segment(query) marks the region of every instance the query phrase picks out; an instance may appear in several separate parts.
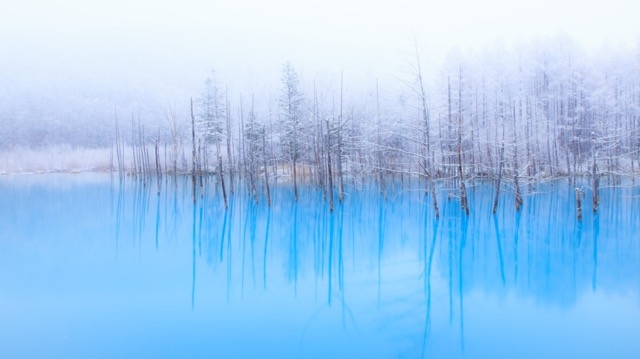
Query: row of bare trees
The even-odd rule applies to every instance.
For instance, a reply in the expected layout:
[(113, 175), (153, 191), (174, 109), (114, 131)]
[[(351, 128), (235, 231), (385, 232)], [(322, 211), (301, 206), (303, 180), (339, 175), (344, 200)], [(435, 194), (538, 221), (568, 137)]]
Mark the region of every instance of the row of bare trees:
[[(224, 186), (225, 175), (231, 194), (243, 185), (257, 203), (263, 197), (270, 204), (270, 181), (285, 181), (293, 186), (294, 199), (298, 199), (300, 185), (315, 185), (322, 189), (332, 210), (335, 200), (342, 201), (348, 188), (358, 188), (375, 182), (383, 195), (397, 187), (423, 189), (438, 217), (438, 192), (459, 199), (464, 212), (469, 213), (468, 188), (478, 181), (493, 181), (495, 186), (494, 212), (500, 193), (506, 188), (514, 193), (516, 211), (522, 206), (524, 190), (534, 190), (540, 182), (562, 178), (593, 194), (593, 208), (597, 211), (599, 182), (603, 179), (610, 185), (619, 185), (624, 178), (637, 176), (640, 164), (640, 59), (618, 54), (603, 62), (564, 43), (512, 52), (498, 49), (478, 55), (451, 55), (441, 68), (425, 63), (417, 46), (408, 71), (402, 80), (403, 90), (381, 89), (377, 80), (360, 99), (346, 93), (343, 73), (331, 86), (317, 86), (316, 81), (303, 82), (292, 63), (283, 64), (277, 97), (251, 93), (249, 107), (242, 95), (233, 103), (226, 86), (220, 85), (215, 74), (205, 80), (202, 92), (195, 103), (195, 115), (186, 122), (172, 110), (167, 111), (167, 134), (148, 135), (140, 124), (132, 123), (131, 142), (127, 142), (120, 124), (116, 123), (117, 158), (119, 172), (151, 173), (145, 166), (156, 162), (156, 172), (189, 173), (213, 179)], [(125, 161), (125, 144), (133, 148), (132, 157)], [(191, 147), (192, 161), (187, 161), (184, 146)], [(149, 159), (148, 146), (154, 147), (155, 162)], [(256, 97), (260, 97), (267, 106), (256, 106)], [(164, 140), (164, 161), (160, 145)]]

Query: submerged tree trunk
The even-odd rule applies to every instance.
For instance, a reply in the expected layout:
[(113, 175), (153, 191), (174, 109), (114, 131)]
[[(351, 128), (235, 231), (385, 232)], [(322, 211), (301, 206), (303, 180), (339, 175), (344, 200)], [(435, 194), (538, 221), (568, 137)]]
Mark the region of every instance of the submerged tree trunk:
[(518, 159), (518, 146), (517, 142), (516, 121), (516, 115), (515, 106), (514, 104), (513, 113), (513, 119), (514, 117), (513, 126), (513, 134), (514, 156), (514, 164), (513, 162), (514, 170), (513, 169), (514, 174), (515, 200), (516, 211), (519, 211), (523, 203), (520, 191), (519, 182), (519, 177), (518, 170), (519, 172)]
[(462, 163), (462, 120), (462, 72), (461, 74), (462, 69), (460, 67), (459, 78), (459, 87), (458, 120), (457, 147), (458, 167), (458, 171), (460, 186), (461, 206), (464, 211), (466, 215), (469, 215), (469, 207), (466, 188), (464, 179), (464, 175)]
[(340, 97), (340, 104), (339, 121), (337, 131), (337, 159), (338, 181), (338, 196), (339, 202), (342, 202), (344, 197), (344, 182), (343, 177), (342, 154), (342, 137), (343, 115), (343, 74), (341, 71)]
[(226, 140), (227, 154), (227, 158), (229, 165), (230, 163), (229, 170), (229, 181), (230, 193), (234, 194), (234, 178), (233, 163), (234, 163), (233, 159), (232, 148), (231, 144), (232, 140), (230, 105), (228, 98), (228, 90), (226, 90), (226, 98), (225, 102), (226, 106), (226, 128), (227, 136)]
[(269, 207), (271, 203), (271, 201), (268, 171), (267, 163), (266, 148), (266, 139), (265, 128), (264, 124), (262, 129), (263, 155), (263, 162), (265, 181), (265, 185), (267, 197), (267, 203)]
[(293, 166), (293, 173), (294, 193), (294, 198), (297, 203), (298, 199), (298, 189), (297, 184), (296, 159), (296, 154), (294, 154), (293, 157), (292, 168)]
[(192, 98), (190, 102), (191, 104), (191, 114), (192, 144), (192, 176), (193, 198), (193, 202), (196, 203), (196, 153), (195, 130), (195, 119), (193, 111), (193, 102)]
[(597, 172), (597, 161), (595, 145), (595, 135), (596, 134), (592, 133), (592, 147), (593, 145), (592, 154), (593, 152), (592, 159), (592, 172), (593, 180), (592, 178), (593, 204), (593, 212), (597, 214), (599, 202), (599, 176)]
[(502, 176), (504, 161), (504, 142), (502, 142), (500, 150), (500, 159), (498, 173), (498, 177), (496, 183), (496, 189), (494, 197), (492, 212), (494, 214), (496, 213), (497, 209), (500, 190), (501, 184)]
[(156, 172), (157, 180), (158, 191), (157, 193), (159, 197), (161, 191), (162, 175), (162, 167), (160, 163), (159, 141), (157, 137), (155, 144), (155, 154)]
[(575, 188), (576, 200), (576, 204), (577, 218), (578, 220), (582, 220), (582, 216), (581, 197), (581, 191), (579, 188)]
[(222, 160), (222, 156), (220, 154), (218, 157), (218, 169), (223, 196), (224, 204), (226, 210), (228, 207), (228, 202), (225, 185), (224, 181), (224, 177)]
[(252, 194), (254, 198), (255, 203), (258, 204), (259, 201), (256, 187), (255, 182), (253, 170), (249, 172), (250, 181), (250, 185)]
[(436, 194), (436, 190), (432, 174), (430, 170), (429, 175), (429, 179), (431, 191), (432, 201), (433, 206), (434, 210), (434, 214), (436, 218), (439, 218), (439, 210), (437, 198)]
[[(428, 180), (428, 186), (430, 188), (435, 218), (439, 218), (439, 210), (433, 176), (433, 165), (435, 156), (431, 150), (430, 141), (430, 120), (429, 109), (427, 105), (426, 93), (424, 88), (423, 77), (421, 69), (421, 64), (419, 54), (417, 47), (417, 43), (414, 42), (416, 55), (417, 71), (419, 91), (421, 103), (421, 111), (424, 140), (423, 163), (423, 170)], [(425, 193), (428, 193), (428, 189), (425, 189)], [(430, 155), (432, 160), (429, 161)]]
[(379, 97), (379, 86), (377, 78), (376, 81), (376, 116), (377, 124), (376, 128), (377, 160), (377, 174), (378, 176), (380, 192), (386, 200), (387, 196), (387, 193), (384, 172), (383, 169), (383, 155), (382, 151), (381, 130), (382, 122), (381, 124)]
[(329, 125), (329, 121), (327, 118), (326, 122), (327, 132), (327, 161), (328, 177), (329, 199), (329, 208), (331, 212), (334, 210), (334, 205), (333, 184), (332, 166), (331, 159), (331, 136), (330, 138), (331, 131)]

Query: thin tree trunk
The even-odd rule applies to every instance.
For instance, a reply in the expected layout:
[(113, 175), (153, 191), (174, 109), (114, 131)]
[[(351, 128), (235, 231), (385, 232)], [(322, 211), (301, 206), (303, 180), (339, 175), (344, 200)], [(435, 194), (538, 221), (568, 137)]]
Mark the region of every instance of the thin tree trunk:
[[(424, 127), (424, 142), (425, 150), (424, 148), (423, 170), (427, 176), (428, 180), (428, 186), (431, 192), (432, 202), (435, 217), (439, 219), (439, 210), (434, 181), (433, 176), (433, 169), (432, 164), (435, 163), (434, 154), (431, 150), (430, 139), (430, 122), (429, 109), (427, 105), (423, 79), (421, 68), (421, 64), (417, 44), (416, 45), (416, 55), (418, 82), (421, 100), (422, 124)], [(429, 161), (429, 156), (433, 157), (431, 161)]]
[(225, 185), (224, 180), (222, 157), (220, 154), (218, 157), (218, 170), (220, 178), (221, 186), (223, 194), (224, 204), (226, 210), (228, 207), (228, 202)]
[(593, 155), (592, 156), (592, 173), (593, 179), (592, 177), (593, 197), (593, 213), (597, 213), (600, 200), (599, 197), (599, 176), (597, 172), (597, 162), (595, 145), (595, 133), (592, 133), (592, 147), (593, 145), (592, 151)]
[(343, 72), (341, 72), (340, 93), (340, 98), (339, 121), (337, 131), (337, 152), (338, 182), (338, 196), (339, 202), (342, 202), (344, 197), (344, 189), (343, 168), (342, 161), (343, 157), (342, 148), (342, 136), (343, 116)]
[(226, 142), (227, 152), (228, 161), (230, 165), (229, 168), (229, 181), (230, 193), (234, 193), (234, 176), (233, 165), (232, 148), (231, 144), (232, 140), (230, 105), (228, 98), (228, 89), (225, 89), (225, 93), (226, 101), (225, 99), (226, 107), (226, 126), (227, 138)]
[(581, 192), (579, 188), (575, 188), (576, 202), (577, 218), (579, 221), (582, 220), (582, 216), (581, 197)]
[(193, 102), (191, 98), (191, 113), (192, 145), (192, 174), (193, 196), (193, 202), (196, 203), (196, 153), (195, 130), (195, 118), (193, 110)]
[(515, 197), (515, 201), (516, 211), (519, 211), (523, 203), (520, 191), (519, 182), (519, 177), (518, 170), (519, 172), (518, 157), (518, 146), (517, 142), (516, 119), (516, 115), (515, 104), (514, 102), (513, 111), (513, 135), (514, 157), (514, 177)]
[(293, 174), (294, 192), (294, 198), (297, 203), (298, 199), (298, 194), (297, 179), (296, 158), (297, 156), (295, 152), (292, 157), (293, 157), (292, 165), (293, 171), (292, 170)]
[(492, 212), (494, 214), (496, 213), (497, 209), (500, 190), (501, 184), (502, 176), (504, 161), (504, 140), (501, 145), (500, 152), (500, 159), (498, 173), (498, 177), (496, 183), (496, 189), (494, 197)]
[(267, 196), (267, 201), (269, 207), (271, 203), (271, 197), (270, 193), (269, 180), (267, 163), (266, 146), (266, 141), (265, 126), (263, 126), (262, 130), (263, 152), (263, 161), (264, 171), (265, 181), (265, 185)]
[(458, 118), (457, 145), (458, 167), (458, 171), (460, 186), (461, 206), (465, 212), (466, 215), (469, 215), (469, 207), (465, 183), (464, 180), (464, 175), (462, 163), (462, 121), (463, 123), (462, 114), (462, 79), (461, 66), (459, 72), (459, 89)]
[(330, 208), (329, 206), (330, 212), (333, 212), (334, 207), (333, 184), (332, 168), (331, 159), (331, 136), (330, 138), (331, 131), (329, 127), (329, 121), (327, 118), (326, 122), (327, 132), (327, 160), (328, 178), (329, 198)]

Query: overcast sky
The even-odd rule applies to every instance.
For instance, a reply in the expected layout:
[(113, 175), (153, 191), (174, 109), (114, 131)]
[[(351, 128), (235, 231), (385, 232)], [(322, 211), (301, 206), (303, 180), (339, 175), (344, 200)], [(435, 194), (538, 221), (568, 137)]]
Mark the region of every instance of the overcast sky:
[(389, 0), (350, 1), (346, 0), (240, 0), (226, 1), (216, 0), (146, 1), (124, 0), (95, 1), (45, 0), (4, 1), (0, 14), (0, 79), (6, 87), (27, 90), (52, 84), (53, 88), (71, 91), (94, 91), (99, 97), (102, 90), (119, 86), (154, 89), (170, 95), (174, 84), (179, 97), (196, 83), (201, 84), (209, 69), (215, 68), (228, 81), (246, 82), (261, 76), (277, 81), (282, 62), (290, 59), (302, 72), (315, 73), (338, 71), (370, 73), (378, 77), (395, 70), (412, 50), (412, 36), (417, 37), (424, 54), (439, 62), (449, 48), (478, 48), (501, 40), (508, 45), (515, 41), (561, 34), (570, 37), (587, 49), (597, 49), (605, 42), (613, 46), (632, 47), (639, 43), (639, 0), (541, 0), (526, 2), (503, 0), (482, 1), (466, 0), (443, 1)]

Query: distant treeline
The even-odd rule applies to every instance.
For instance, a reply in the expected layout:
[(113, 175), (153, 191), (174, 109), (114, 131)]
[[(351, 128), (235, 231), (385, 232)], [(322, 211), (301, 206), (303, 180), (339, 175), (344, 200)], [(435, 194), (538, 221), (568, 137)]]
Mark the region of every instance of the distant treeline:
[[(333, 208), (333, 199), (342, 200), (346, 186), (354, 186), (372, 179), (378, 181), (383, 195), (388, 181), (402, 180), (429, 193), (437, 216), (437, 189), (447, 189), (451, 195), (458, 196), (465, 211), (469, 210), (466, 200), (466, 188), (479, 178), (496, 182), (496, 204), (500, 186), (506, 182), (516, 193), (516, 210), (522, 203), (521, 191), (548, 179), (589, 177), (595, 210), (598, 200), (597, 189), (602, 178), (617, 185), (623, 177), (635, 177), (640, 171), (640, 57), (623, 54), (608, 54), (606, 62), (561, 44), (512, 52), (500, 48), (480, 55), (451, 56), (442, 68), (431, 65), (415, 51), (404, 79), (397, 80), (405, 87), (394, 101), (382, 100), (377, 81), (362, 101), (344, 95), (345, 85), (342, 74), (330, 90), (316, 86), (315, 82), (303, 83), (291, 63), (283, 64), (278, 95), (251, 94), (232, 104), (226, 85), (218, 82), (214, 73), (204, 81), (202, 93), (192, 100), (191, 114), (180, 114), (170, 109), (166, 111), (166, 129), (145, 133), (144, 125), (133, 116), (130, 121), (116, 118), (112, 168), (121, 173), (145, 174), (184, 173), (217, 175), (220, 181), (226, 176), (231, 189), (241, 179), (246, 182), (258, 200), (258, 189), (268, 187), (269, 181), (285, 178), (292, 183), (297, 197), (300, 180), (323, 188)], [(255, 106), (256, 98), (267, 98), (268, 106)]]

